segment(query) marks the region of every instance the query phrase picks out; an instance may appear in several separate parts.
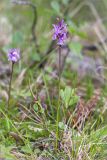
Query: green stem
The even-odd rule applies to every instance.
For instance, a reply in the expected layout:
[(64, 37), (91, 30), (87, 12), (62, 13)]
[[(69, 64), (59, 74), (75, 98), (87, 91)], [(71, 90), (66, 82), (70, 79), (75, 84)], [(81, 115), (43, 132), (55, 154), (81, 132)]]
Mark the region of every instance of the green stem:
[(12, 81), (13, 73), (14, 62), (12, 62), (12, 67), (10, 79), (9, 85), (8, 96), (8, 107), (9, 109), (10, 102), (11, 90), (11, 85)]
[(56, 127), (56, 150), (58, 148), (58, 144), (59, 134), (59, 118), (60, 104), (60, 87), (61, 73), (61, 46), (59, 46), (59, 75), (58, 88), (58, 101), (57, 114)]
[(49, 94), (47, 83), (44, 72), (43, 74), (44, 83), (45, 85), (47, 94), (48, 102), (52, 112), (53, 117), (54, 117), (54, 113), (51, 101)]

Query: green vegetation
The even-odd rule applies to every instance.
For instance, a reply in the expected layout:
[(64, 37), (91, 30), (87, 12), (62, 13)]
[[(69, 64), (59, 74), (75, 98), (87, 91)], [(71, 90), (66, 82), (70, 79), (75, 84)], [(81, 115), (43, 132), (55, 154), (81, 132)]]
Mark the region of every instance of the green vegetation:
[[(107, 82), (107, 72), (107, 50), (106, 15), (107, 1), (82, 0), (15, 0), (14, 3), (9, 0), (1, 0), (0, 3), (0, 160), (107, 160)], [(58, 46), (57, 42), (52, 40), (53, 30), (53, 24), (57, 24), (58, 18), (63, 19), (67, 25), (68, 33), (68, 38), (65, 43), (61, 48), (61, 53), (59, 58)], [(7, 55), (10, 48), (20, 48), (20, 61), (14, 64), (9, 103), (8, 106), (8, 97), (9, 83), (11, 75), (11, 67), (12, 63), (8, 61)]]

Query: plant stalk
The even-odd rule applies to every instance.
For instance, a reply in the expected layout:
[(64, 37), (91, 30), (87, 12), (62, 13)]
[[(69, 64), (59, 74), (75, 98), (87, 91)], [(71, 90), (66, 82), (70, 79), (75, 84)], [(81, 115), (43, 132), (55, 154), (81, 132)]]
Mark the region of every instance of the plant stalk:
[(58, 61), (59, 65), (59, 71), (58, 75), (59, 73), (58, 87), (58, 101), (57, 114), (56, 127), (56, 149), (58, 149), (58, 145), (59, 135), (59, 121), (60, 107), (60, 87), (61, 73), (61, 46), (59, 46), (59, 63)]
[(13, 73), (14, 62), (12, 62), (11, 74), (10, 79), (9, 85), (8, 96), (8, 109), (10, 105), (11, 90), (11, 85), (12, 81)]

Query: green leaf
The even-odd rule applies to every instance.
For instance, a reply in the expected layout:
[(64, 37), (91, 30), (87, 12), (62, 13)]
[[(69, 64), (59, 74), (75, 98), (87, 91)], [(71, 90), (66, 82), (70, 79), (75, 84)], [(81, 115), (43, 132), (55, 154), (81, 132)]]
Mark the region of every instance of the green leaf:
[(64, 96), (65, 96), (65, 100), (66, 108), (69, 104), (70, 99), (71, 95), (71, 91), (72, 92), (71, 88), (67, 87), (66, 86)]
[[(5, 145), (0, 144), (0, 154), (2, 154), (3, 157), (5, 158), (6, 160), (15, 160), (15, 156), (11, 154), (11, 151), (13, 149), (13, 146), (5, 146)], [(0, 157), (0, 158), (2, 158)], [(1, 156), (1, 155), (0, 155)]]
[(21, 152), (22, 151), (25, 153), (31, 154), (32, 152), (31, 147), (28, 145), (24, 146), (21, 148)]
[(38, 105), (36, 104), (34, 104), (33, 107), (36, 113), (38, 110)]
[(98, 141), (101, 139), (103, 139), (106, 135), (107, 137), (107, 126), (104, 127), (92, 132), (90, 136), (91, 140)]
[(60, 93), (60, 95), (62, 99), (65, 99), (64, 92), (61, 88)]
[(6, 117), (5, 121), (6, 120), (5, 122), (7, 130), (10, 131), (10, 123), (8, 118)]
[(64, 129), (65, 127), (64, 123), (63, 122), (59, 122), (59, 127), (60, 129)]
[(66, 108), (68, 108), (68, 106), (72, 106), (73, 104), (77, 103), (77, 102), (79, 98), (75, 93), (75, 90), (70, 88), (71, 87), (66, 86), (68, 87), (65, 87), (65, 89), (60, 91), (60, 95), (62, 100), (65, 105)]

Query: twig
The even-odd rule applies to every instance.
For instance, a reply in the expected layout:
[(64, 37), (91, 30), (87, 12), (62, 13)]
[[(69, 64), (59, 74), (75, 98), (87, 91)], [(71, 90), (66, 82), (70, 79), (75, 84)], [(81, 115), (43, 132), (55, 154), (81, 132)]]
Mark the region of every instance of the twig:
[[(43, 55), (47, 55), (46, 56), (50, 54), (54, 49), (55, 45), (55, 41), (51, 41), (51, 42), (45, 54)], [(46, 62), (46, 60), (42, 61), (42, 62), (39, 66), (39, 68), (43, 68), (45, 66)]]
[(52, 47), (54, 48), (50, 48), (49, 52), (45, 52), (48, 53), (48, 54), (45, 54), (45, 55), (42, 59), (39, 64), (36, 64), (36, 63), (36, 61), (35, 61), (28, 66), (28, 69), (34, 68), (35, 66), (36, 65), (36, 68), (43, 68), (45, 66), (46, 62), (47, 58), (48, 59), (49, 53), (50, 53), (55, 49), (57, 48)]
[(70, 4), (72, 3), (72, 0), (69, 0), (68, 3), (68, 4), (64, 11), (64, 16), (67, 16), (69, 12), (69, 10), (71, 6)]
[(36, 32), (35, 34), (36, 31), (35, 30), (37, 23), (37, 16), (38, 18), (37, 13), (37, 9), (35, 5), (31, 2), (26, 0), (15, 0), (11, 1), (15, 4), (22, 5), (27, 5), (31, 7), (34, 15), (34, 17), (31, 29), (32, 33), (32, 39), (35, 43), (36, 49), (39, 54), (40, 52), (39, 47), (37, 41)]

